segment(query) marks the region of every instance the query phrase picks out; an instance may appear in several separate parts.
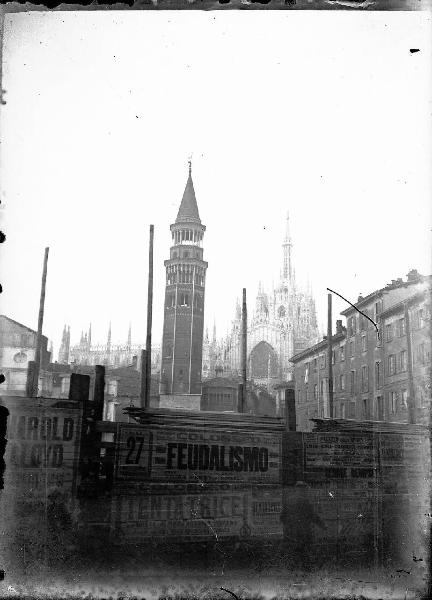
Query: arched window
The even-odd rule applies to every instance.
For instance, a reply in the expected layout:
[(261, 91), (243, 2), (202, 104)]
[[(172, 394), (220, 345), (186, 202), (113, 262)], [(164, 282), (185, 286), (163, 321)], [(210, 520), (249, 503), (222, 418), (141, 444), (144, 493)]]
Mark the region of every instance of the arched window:
[(284, 306), (280, 306), (278, 310), (278, 314), (279, 318), (281, 318), (285, 317), (286, 313), (285, 308)]

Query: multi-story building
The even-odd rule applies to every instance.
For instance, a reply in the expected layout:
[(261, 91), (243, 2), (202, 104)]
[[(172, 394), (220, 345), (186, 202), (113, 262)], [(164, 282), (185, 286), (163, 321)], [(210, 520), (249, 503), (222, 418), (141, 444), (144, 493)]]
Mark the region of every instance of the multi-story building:
[(399, 279), (365, 297), (360, 296), (355, 306), (351, 306), (341, 313), (346, 319), (346, 328), (338, 321), (336, 333), (332, 338), (332, 362), (334, 401), (333, 415), (330, 416), (328, 390), (327, 339), (293, 356), (297, 414), (300, 428), (310, 430), (312, 426), (310, 419), (317, 417), (336, 417), (363, 420), (381, 420), (399, 422), (426, 422), (430, 403), (430, 308), (431, 278), (422, 276), (412, 269), (405, 280)]
[(172, 245), (170, 249), (170, 258), (165, 261), (166, 281), (161, 367), (161, 394), (170, 396), (179, 395), (201, 395), (204, 312), (205, 277), (208, 264), (203, 259), (202, 243), (206, 227), (201, 223), (191, 173), (191, 166), (189, 162), (189, 174), (182, 199), (175, 222), (170, 227), (172, 235)]
[[(314, 299), (310, 290), (301, 290), (296, 281), (292, 253), (293, 246), (289, 229), (289, 220), (287, 216), (285, 237), (282, 246), (282, 266), (279, 283), (269, 292), (265, 291), (260, 283), (254, 309), (248, 324), (247, 352), (248, 360), (248, 376), (256, 382), (265, 385), (291, 379), (293, 368), (289, 361), (290, 357), (312, 343), (318, 340), (318, 331)], [(238, 301), (230, 333), (220, 344), (218, 354), (227, 374), (239, 374), (241, 367), (241, 309)]]
[[(13, 395), (26, 396), (26, 390), (28, 363), (35, 360), (37, 332), (22, 324), (4, 315), (0, 315), (0, 368), (5, 377), (5, 381), (1, 386), (1, 393), (8, 395)], [(43, 374), (43, 370), (50, 361), (50, 353), (48, 350), (48, 340), (46, 336), (42, 335), (41, 344), (41, 370), (39, 378), (39, 392), (44, 392), (48, 384)]]
[(378, 409), (391, 421), (405, 420), (429, 424), (431, 391), (431, 286), (425, 282), (416, 292), (406, 299), (391, 306), (381, 313), (381, 321), (383, 333), (382, 384), (377, 401)]

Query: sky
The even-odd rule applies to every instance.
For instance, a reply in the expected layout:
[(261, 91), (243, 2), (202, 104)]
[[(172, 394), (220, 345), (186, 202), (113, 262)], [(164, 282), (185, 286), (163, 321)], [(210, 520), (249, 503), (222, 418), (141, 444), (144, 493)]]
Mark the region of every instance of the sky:
[[(297, 280), (312, 285), (321, 329), (326, 327), (327, 286), (353, 301), (416, 268), (423, 274), (431, 273), (431, 31), (430, 14), (422, 12), (197, 11), (79, 11), (6, 14), (3, 56), (3, 86), (7, 103), (1, 113), (1, 227), (8, 239), (1, 249), (1, 312), (36, 330), (44, 247), (50, 247), (44, 328), (57, 353), (64, 324), (71, 326), (72, 344), (92, 322), (93, 340), (105, 343), (110, 320), (113, 342), (125, 342), (130, 321), (133, 343), (145, 342), (149, 224), (155, 225), (153, 341), (161, 343), (165, 275), (163, 260), (169, 257), (170, 223), (174, 222), (186, 182), (188, 157), (192, 155), (192, 173), (201, 218), (206, 227), (203, 256), (208, 262), (205, 309), (206, 325), (221, 335), (227, 332), (243, 287), (247, 288), (249, 313), (253, 310), (259, 280), (268, 289), (279, 277), (286, 214), (289, 210)], [(347, 305), (335, 297), (333, 320)]]

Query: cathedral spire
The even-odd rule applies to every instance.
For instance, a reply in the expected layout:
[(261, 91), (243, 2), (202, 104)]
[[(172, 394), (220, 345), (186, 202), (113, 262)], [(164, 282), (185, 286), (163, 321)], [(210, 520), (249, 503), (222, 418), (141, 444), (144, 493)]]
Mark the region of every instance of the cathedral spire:
[(111, 344), (111, 322), (110, 320), (109, 325), (107, 340), (107, 351), (110, 352)]
[(289, 222), (289, 211), (287, 211), (286, 221), (285, 234), (284, 242), (287, 243), (291, 243), (290, 229)]
[(89, 351), (91, 347), (91, 341), (92, 331), (91, 322), (89, 325), (88, 338), (87, 340), (88, 346)]
[(130, 321), (129, 325), (128, 334), (127, 345), (130, 349), (131, 345), (131, 323)]
[(284, 281), (288, 281), (291, 283), (293, 280), (292, 257), (292, 244), (290, 232), (289, 221), (289, 214), (287, 211), (286, 222), (285, 235), (284, 240), (282, 245), (283, 249), (283, 268), (282, 277)]

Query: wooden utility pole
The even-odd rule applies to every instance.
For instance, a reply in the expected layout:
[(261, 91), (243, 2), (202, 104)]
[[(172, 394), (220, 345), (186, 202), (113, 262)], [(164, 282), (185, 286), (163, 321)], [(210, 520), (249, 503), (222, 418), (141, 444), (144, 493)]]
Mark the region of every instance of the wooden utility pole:
[(33, 397), (37, 397), (38, 391), (38, 385), (40, 369), (41, 356), (42, 334), (44, 312), (45, 294), (46, 288), (47, 268), (49, 249), (48, 246), (45, 250), (43, 268), (41, 287), (37, 335), (35, 357), (35, 366), (31, 383), (30, 396)]
[(328, 382), (329, 404), (329, 417), (334, 418), (333, 391), (333, 379), (332, 356), (332, 296), (330, 292), (328, 295), (328, 309), (327, 332), (327, 349), (328, 371)]
[(246, 407), (247, 391), (247, 311), (246, 292), (246, 288), (243, 288), (242, 315), (242, 352), (241, 357), (242, 379), (242, 394), (240, 405), (241, 411), (239, 412), (244, 412)]
[(141, 351), (140, 370), (140, 407), (143, 408), (146, 406), (145, 400), (146, 392), (146, 378), (147, 360), (146, 358), (147, 354), (146, 350), (142, 349)]
[(153, 289), (153, 249), (154, 225), (150, 225), (149, 252), (148, 292), (147, 309), (147, 326), (146, 349), (145, 385), (145, 400), (144, 404), (145, 408), (150, 408), (151, 378), (151, 344), (152, 322)]
[(289, 388), (285, 390), (285, 425), (286, 431), (296, 431), (297, 427), (296, 420), (295, 393), (294, 389)]

